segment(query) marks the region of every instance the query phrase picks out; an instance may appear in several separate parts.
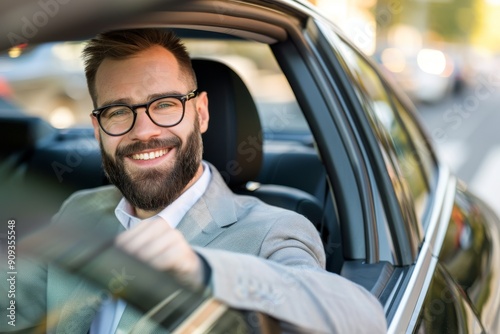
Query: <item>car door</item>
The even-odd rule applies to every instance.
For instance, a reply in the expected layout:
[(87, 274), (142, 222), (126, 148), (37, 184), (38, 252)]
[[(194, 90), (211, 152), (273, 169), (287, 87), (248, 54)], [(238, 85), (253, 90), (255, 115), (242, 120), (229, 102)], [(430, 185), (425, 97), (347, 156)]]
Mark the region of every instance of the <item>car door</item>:
[[(309, 23), (306, 32), (326, 75), (339, 94), (338, 99), (344, 102), (346, 118), (359, 148), (367, 177), (367, 188), (372, 191), (363, 206), (372, 208), (373, 216), (365, 216), (364, 226), (366, 263), (385, 263), (385, 269), (370, 277), (377, 280), (370, 290), (375, 293), (380, 291), (379, 298), (384, 305), (391, 332), (413, 331), (424, 332), (481, 332), (483, 328), (473, 307), (449, 273), (439, 262), (440, 244), (432, 243), (437, 238), (439, 226), (447, 226), (452, 216), (452, 208), (456, 191), (456, 180), (445, 167), (439, 165), (432, 149), (414, 114), (408, 110), (400, 95), (394, 92), (369, 62), (347, 42), (337, 35), (329, 24), (319, 20)], [(350, 267), (351, 261), (345, 261), (342, 273), (353, 279), (370, 270), (368, 266)], [(382, 279), (382, 271), (390, 278)], [(349, 238), (343, 242), (355, 241)]]

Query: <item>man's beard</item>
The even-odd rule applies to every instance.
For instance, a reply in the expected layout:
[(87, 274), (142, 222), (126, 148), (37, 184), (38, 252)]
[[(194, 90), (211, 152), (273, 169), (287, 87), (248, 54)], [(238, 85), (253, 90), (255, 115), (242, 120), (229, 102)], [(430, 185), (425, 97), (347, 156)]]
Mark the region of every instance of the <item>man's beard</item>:
[[(139, 142), (123, 147), (116, 148), (116, 161), (106, 152), (100, 142), (104, 171), (109, 180), (117, 187), (133, 207), (147, 211), (160, 211), (171, 203), (182, 193), (186, 186), (194, 177), (201, 163), (202, 151), (202, 141), (197, 120), (193, 131), (188, 137), (183, 149), (181, 140), (177, 137), (162, 139), (154, 139), (147, 142)], [(164, 148), (164, 147), (175, 148), (177, 156), (173, 167), (169, 168), (164, 166), (159, 168), (151, 168), (140, 171), (135, 170), (132, 177), (127, 171), (124, 162), (125, 157), (140, 151)]]

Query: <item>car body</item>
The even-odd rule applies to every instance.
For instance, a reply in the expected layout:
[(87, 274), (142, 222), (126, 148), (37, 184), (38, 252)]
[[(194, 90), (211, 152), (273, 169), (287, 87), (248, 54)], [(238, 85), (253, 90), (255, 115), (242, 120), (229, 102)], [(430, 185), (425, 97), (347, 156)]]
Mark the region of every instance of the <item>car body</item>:
[[(307, 4), (297, 1), (209, 1), (195, 0), (183, 2), (156, 2), (139, 13), (89, 27), (82, 25), (73, 33), (41, 32), (32, 39), (37, 42), (89, 38), (101, 28), (148, 27), (172, 28), (185, 40), (193, 56), (218, 60), (231, 66), (249, 86), (261, 117), (263, 149), (261, 171), (250, 185), (278, 185), (306, 193), (321, 207), (318, 228), (324, 242), (328, 269), (364, 286), (378, 298), (384, 307), (390, 333), (500, 333), (498, 311), (500, 307), (500, 224), (497, 216), (440, 162), (410, 101), (386, 80), (373, 62), (356, 49), (336, 26)], [(3, 117), (0, 126), (12, 140), (1, 145), (6, 184), (2, 196), (3, 214), (28, 221), (35, 216), (51, 215), (71, 191), (100, 185), (106, 182), (100, 168), (99, 150), (90, 128), (56, 130), (34, 117)], [(37, 185), (38, 191), (55, 190), (54, 194), (37, 199), (29, 212), (20, 212), (28, 194), (21, 189), (31, 187), (35, 175), (45, 175)], [(38, 226), (27, 226), (25, 233), (30, 235)]]

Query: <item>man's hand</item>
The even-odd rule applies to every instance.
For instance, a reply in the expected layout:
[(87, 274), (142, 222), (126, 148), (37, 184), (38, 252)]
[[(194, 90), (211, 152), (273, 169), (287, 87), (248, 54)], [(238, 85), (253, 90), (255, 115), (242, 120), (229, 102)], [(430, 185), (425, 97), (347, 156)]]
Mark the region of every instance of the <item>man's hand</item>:
[(116, 244), (122, 249), (159, 270), (169, 272), (181, 282), (196, 289), (201, 288), (203, 283), (203, 268), (202, 261), (178, 230), (174, 229), (164, 220), (160, 218), (142, 222), (121, 234), (116, 239)]

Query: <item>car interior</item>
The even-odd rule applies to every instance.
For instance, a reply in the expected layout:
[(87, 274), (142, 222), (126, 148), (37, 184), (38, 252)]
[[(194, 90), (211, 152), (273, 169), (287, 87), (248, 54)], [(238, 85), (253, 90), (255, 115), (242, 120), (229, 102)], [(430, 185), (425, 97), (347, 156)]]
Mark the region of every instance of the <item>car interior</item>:
[[(469, 261), (483, 268), (474, 282), (474, 290), (466, 290), (460, 279), (462, 273), (469, 274), (462, 266), (453, 266), (459, 275), (452, 271), (442, 256), (444, 238), (454, 238), (455, 224), (465, 217), (453, 217), (461, 207), (474, 214), (468, 223), (482, 230), (481, 211), (469, 206), (464, 190), (456, 191), (454, 179), (440, 165), (428, 140), (402, 99), (370, 62), (339, 29), (305, 6), (293, 1), (277, 1), (151, 0), (126, 4), (91, 0), (63, 5), (59, 0), (58, 15), (50, 16), (50, 22), (20, 41), (27, 50), (53, 43), (82, 45), (84, 41), (99, 32), (111, 29), (157, 27), (173, 29), (185, 41), (201, 41), (192, 53), (199, 91), (209, 92), (210, 127), (203, 137), (204, 159), (216, 167), (234, 193), (256, 197), (269, 204), (298, 212), (309, 219), (320, 235), (326, 253), (326, 269), (361, 285), (377, 297), (383, 306), (391, 332), (455, 332), (468, 327), (471, 332), (485, 331), (479, 321), (499, 323), (492, 307), (498, 300), (494, 284), (495, 268), (478, 256)], [(12, 83), (4, 78), (2, 70), (14, 68), (0, 52), (0, 132), (4, 140), (0, 141), (0, 221), (16, 221), (16, 239), (38, 259), (53, 261), (64, 272), (104, 287), (109, 279), (110, 266), (134, 265), (146, 273), (122, 298), (146, 313), (165, 311), (173, 324), (179, 321), (177, 305), (186, 307), (185, 316), (193, 315), (198, 304), (181, 301), (191, 298), (189, 294), (173, 307), (162, 307), (164, 297), (179, 289), (165, 280), (165, 275), (113, 247), (114, 234), (74, 232), (53, 226), (45, 229), (62, 204), (73, 192), (109, 184), (101, 165), (100, 149), (90, 125), (58, 126), (50, 121), (51, 107), (34, 102), (35, 111), (22, 105), (23, 97), (11, 102), (8, 97)], [(0, 23), (8, 32), (0, 40), (2, 52), (17, 44), (12, 36), (22, 38), (33, 12), (39, 16), (42, 1), (28, 0), (17, 6), (12, 1), (0, 8)], [(45, 85), (26, 85), (29, 98), (40, 92), (49, 102), (75, 100), (67, 92), (79, 85), (88, 96), (83, 75), (77, 80), (73, 79), (58, 95), (48, 95)], [(282, 78), (258, 88), (266, 93), (264, 101), (254, 89), (261, 82), (244, 76), (249, 64), (237, 56), (256, 56), (257, 76), (280, 74)], [(64, 68), (62, 59), (51, 68), (30, 61), (24, 72), (42, 68), (53, 77), (52, 68)], [(225, 46), (234, 42), (247, 44), (237, 54), (225, 53)], [(88, 121), (92, 105), (71, 112)], [(285, 101), (276, 91), (285, 88), (293, 101)], [(258, 47), (264, 48), (270, 57), (259, 59)], [(454, 316), (463, 311), (465, 315), (456, 319), (460, 327), (453, 329)], [(234, 322), (225, 322), (224, 332), (235, 329)], [(462, 242), (448, 250), (452, 256)], [(268, 69), (271, 59), (278, 71)], [(442, 320), (442, 327), (436, 327), (434, 319)], [(295, 128), (298, 118), (305, 128)], [(7, 235), (0, 232), (0, 246)], [(463, 260), (450, 257), (454, 265)], [(17, 14), (26, 16), (19, 22)]]
[[(207, 59), (193, 59), (193, 65), (197, 78), (199, 91), (205, 91), (209, 94), (211, 115), (209, 131), (203, 135), (204, 147), (204, 159), (213, 164), (221, 173), (230, 187), (236, 192), (258, 197), (270, 204), (280, 206), (304, 214), (320, 231), (325, 214), (323, 208), (324, 197), (327, 192), (326, 173), (314, 148), (305, 146), (299, 149), (282, 152), (271, 149), (269, 153), (264, 151), (264, 144), (262, 128), (256, 106), (248, 89), (236, 72), (226, 65), (216, 61)], [(53, 184), (46, 189), (62, 188), (61, 198), (65, 198), (75, 191), (107, 184), (101, 165), (99, 149), (93, 138), (93, 132), (89, 129), (75, 129), (59, 130), (51, 128), (49, 124), (36, 117), (10, 117), (1, 119), (0, 130), (9, 138), (9, 142), (3, 142), (2, 153), (7, 168), (16, 168), (25, 185), (36, 184), (39, 179)], [(61, 203), (60, 198), (49, 211), (53, 213)]]
[[(204, 159), (212, 164), (219, 170), (231, 189), (239, 194), (255, 196), (270, 204), (282, 207), (299, 213), (307, 217), (319, 231), (325, 227), (326, 212), (323, 208), (327, 192), (326, 173), (314, 148), (297, 150), (264, 152), (263, 135), (260, 121), (256, 106), (248, 89), (236, 72), (224, 64), (213, 60), (203, 59), (193, 59), (193, 65), (197, 78), (199, 91), (206, 91), (210, 97), (210, 128), (203, 136), (204, 148)], [(0, 130), (9, 138), (9, 142), (3, 142), (2, 153), (5, 171), (15, 169), (17, 175), (10, 178), (9, 183), (13, 185), (17, 177), (21, 183), (16, 185), (16, 189), (26, 189), (39, 184), (46, 189), (59, 189), (55, 197), (51, 194), (50, 205), (45, 207), (46, 218), (55, 213), (65, 198), (75, 191), (109, 184), (102, 170), (99, 147), (94, 141), (92, 129), (56, 130), (39, 118), (33, 117), (18, 118), (3, 118), (0, 123)], [(339, 226), (334, 219), (327, 226)]]
[[(321, 236), (327, 256), (327, 270), (341, 274), (361, 284), (380, 297), (392, 272), (392, 266), (385, 262), (377, 263), (369, 268), (364, 267), (364, 275), (359, 276), (357, 268), (362, 262), (350, 262), (350, 266), (345, 266), (344, 254), (345, 240), (339, 220), (334, 196), (324, 165), (314, 144), (279, 140), (266, 140), (253, 97), (239, 75), (228, 66), (216, 61), (207, 59), (194, 59), (193, 64), (197, 77), (199, 91), (208, 91), (210, 106), (210, 128), (203, 137), (204, 147), (204, 159), (213, 164), (221, 173), (232, 190), (240, 194), (254, 196), (270, 204), (292, 210), (304, 215), (314, 224)], [(101, 159), (98, 145), (90, 128), (55, 129), (39, 117), (0, 117), (0, 131), (8, 140), (0, 143), (0, 175), (7, 181), (0, 191), (3, 205), (27, 223), (20, 225), (19, 235), (26, 235), (47, 224), (65, 199), (75, 191), (100, 186), (108, 183), (101, 166)], [(265, 28), (266, 34), (252, 35), (251, 38), (271, 43), (286, 39), (286, 32), (274, 26)], [(212, 17), (206, 16), (203, 20), (218, 20), (218, 14), (214, 13)], [(262, 23), (253, 22), (255, 30), (263, 30)], [(242, 31), (236, 33), (236, 38), (245, 37)], [(169, 20), (182, 20), (178, 17), (169, 15)]]

